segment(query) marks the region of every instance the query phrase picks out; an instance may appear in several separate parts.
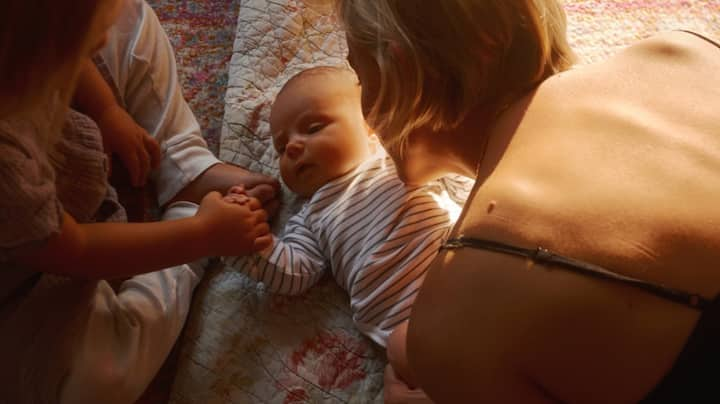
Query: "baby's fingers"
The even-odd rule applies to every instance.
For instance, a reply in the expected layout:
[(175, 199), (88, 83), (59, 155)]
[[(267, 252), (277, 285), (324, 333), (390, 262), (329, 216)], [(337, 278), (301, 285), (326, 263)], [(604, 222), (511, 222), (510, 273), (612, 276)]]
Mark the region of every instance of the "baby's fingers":
[(247, 194), (243, 185), (235, 185), (230, 188), (227, 193), (230, 194), (236, 194), (247, 195)]
[(242, 205), (248, 202), (249, 202), (250, 198), (244, 195), (240, 194), (229, 194), (225, 196), (222, 199), (228, 202), (240, 205)]

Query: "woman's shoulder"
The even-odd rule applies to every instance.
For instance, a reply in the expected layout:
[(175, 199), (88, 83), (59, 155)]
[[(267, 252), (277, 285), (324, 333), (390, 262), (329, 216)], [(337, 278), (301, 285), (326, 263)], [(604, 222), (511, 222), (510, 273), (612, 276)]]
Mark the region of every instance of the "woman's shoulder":
[(640, 67), (646, 70), (662, 70), (669, 74), (683, 74), (683, 72), (706, 72), (715, 71), (720, 60), (720, 46), (716, 40), (704, 35), (687, 31), (668, 31), (658, 33), (638, 41), (622, 50), (605, 63), (612, 68), (619, 65)]
[(670, 58), (682, 58), (696, 53), (707, 54), (712, 57), (720, 57), (720, 45), (716, 39), (702, 33), (680, 30), (660, 32), (639, 41), (628, 47), (627, 50), (632, 51), (643, 52), (647, 55), (652, 56)]

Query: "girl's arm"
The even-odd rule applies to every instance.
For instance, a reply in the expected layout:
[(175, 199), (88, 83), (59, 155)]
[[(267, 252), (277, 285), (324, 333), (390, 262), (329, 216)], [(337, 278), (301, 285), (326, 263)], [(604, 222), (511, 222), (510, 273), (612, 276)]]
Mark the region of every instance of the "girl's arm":
[(82, 69), (78, 78), (78, 82), (73, 97), (73, 101), (77, 109), (91, 117), (96, 121), (102, 116), (103, 112), (118, 104), (112, 90), (105, 80), (95, 64), (92, 60), (88, 58), (84, 61)]
[(237, 205), (223, 201), (219, 193), (213, 192), (204, 198), (196, 216), (177, 220), (147, 223), (113, 223), (79, 224), (69, 215), (65, 214), (60, 232), (50, 237), (42, 247), (20, 253), (14, 258), (20, 263), (42, 272), (81, 278), (96, 279), (123, 278), (193, 261), (202, 257), (216, 255), (244, 255), (268, 247), (270, 240), (266, 214), (256, 199), (245, 205)]

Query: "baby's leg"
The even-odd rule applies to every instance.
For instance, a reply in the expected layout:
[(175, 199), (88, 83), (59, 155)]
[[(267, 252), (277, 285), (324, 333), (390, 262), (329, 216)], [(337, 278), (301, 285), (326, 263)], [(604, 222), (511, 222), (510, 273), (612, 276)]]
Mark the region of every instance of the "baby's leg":
[[(142, 0), (127, 0), (123, 11), (109, 34), (107, 46), (103, 48), (100, 54), (118, 90), (121, 101), (132, 117), (144, 128), (157, 139), (161, 145), (163, 156), (160, 166), (153, 174), (158, 194), (158, 201), (161, 206), (173, 200), (187, 200), (198, 202), (207, 192), (215, 190), (224, 193), (233, 185), (244, 184), (251, 196), (255, 196), (264, 201), (273, 197), (278, 185), (276, 181), (266, 176), (249, 172), (237, 166), (222, 163), (209, 151), (201, 133), (199, 125), (183, 96), (172, 47), (153, 10)], [(267, 184), (254, 195), (251, 188), (260, 184)]]
[(416, 382), (411, 369), (408, 365), (406, 349), (407, 321), (397, 327), (388, 338), (387, 349), (388, 364), (385, 370), (384, 381), (384, 402), (389, 404), (402, 403), (433, 404), (432, 402), (418, 386)]

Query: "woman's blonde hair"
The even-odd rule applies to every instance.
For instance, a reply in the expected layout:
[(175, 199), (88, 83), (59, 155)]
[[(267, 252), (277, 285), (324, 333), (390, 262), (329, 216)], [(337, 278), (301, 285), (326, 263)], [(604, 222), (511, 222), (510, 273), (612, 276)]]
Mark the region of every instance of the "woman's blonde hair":
[(21, 117), (37, 120), (44, 120), (47, 127), (57, 129), (73, 94), (80, 67), (92, 44), (88, 34), (101, 1), (95, 0), (75, 0), (71, 1), (49, 0), (4, 0), (0, 14), (0, 118)]
[(436, 0), (431, 1), (407, 0), (337, 0), (338, 12), (345, 29), (349, 45), (372, 56), (379, 72), (378, 94), (367, 116), (370, 125), (382, 135), (386, 147), (403, 146), (410, 131), (415, 128), (426, 126), (436, 130), (453, 128), (465, 119), (469, 111), (479, 106), (494, 116), (519, 95), (533, 88), (550, 75), (569, 68), (575, 58), (567, 43), (565, 13), (557, 0)]

